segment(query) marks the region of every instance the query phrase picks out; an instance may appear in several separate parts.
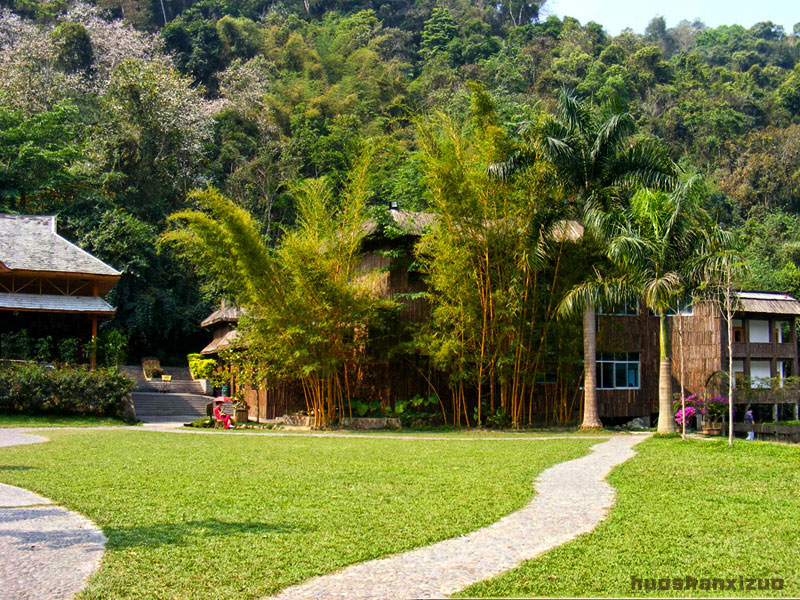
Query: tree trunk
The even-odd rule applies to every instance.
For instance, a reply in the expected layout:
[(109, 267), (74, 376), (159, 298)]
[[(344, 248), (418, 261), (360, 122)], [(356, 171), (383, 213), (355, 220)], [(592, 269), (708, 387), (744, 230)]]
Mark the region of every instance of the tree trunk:
[(725, 308), (726, 313), (728, 356), (728, 391), (729, 413), (729, 426), (728, 437), (729, 445), (733, 446), (734, 433), (733, 418), (734, 396), (734, 385), (733, 358), (732, 322), (733, 316), (731, 277), (730, 265), (726, 270), (726, 292), (725, 299), (726, 303)]
[(676, 429), (672, 414), (672, 398), (671, 365), (669, 331), (666, 313), (662, 312), (659, 316), (660, 359), (659, 376), (659, 415), (658, 420), (657, 433), (662, 434), (675, 433)]
[(598, 415), (596, 380), (596, 320), (594, 307), (590, 302), (585, 308), (583, 316), (584, 371), (584, 416), (581, 429), (601, 428), (602, 424)]

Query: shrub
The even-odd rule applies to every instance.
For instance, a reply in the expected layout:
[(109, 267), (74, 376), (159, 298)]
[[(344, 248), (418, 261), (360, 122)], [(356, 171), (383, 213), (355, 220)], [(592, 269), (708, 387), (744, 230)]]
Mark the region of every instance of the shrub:
[(0, 364), (0, 411), (8, 413), (76, 415), (90, 415), (125, 418), (126, 414), (126, 397), (134, 387), (134, 382), (115, 369), (99, 369), (94, 371), (81, 367), (73, 367), (58, 369), (31, 363), (13, 364)]
[(211, 380), (214, 374), (214, 371), (218, 365), (216, 360), (212, 359), (206, 358), (199, 354), (189, 354), (187, 357), (190, 371), (194, 379), (204, 379)]
[(213, 428), (214, 426), (213, 420), (209, 418), (201, 418), (196, 420), (186, 424), (184, 425), (188, 427), (201, 428)]

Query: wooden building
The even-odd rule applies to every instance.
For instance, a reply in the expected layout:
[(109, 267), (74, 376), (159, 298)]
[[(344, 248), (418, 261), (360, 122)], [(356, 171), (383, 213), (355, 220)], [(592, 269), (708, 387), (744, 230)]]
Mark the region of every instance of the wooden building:
[(220, 304), (220, 308), (214, 311), (201, 322), (202, 327), (212, 328), (212, 339), (210, 343), (200, 351), (202, 355), (214, 355), (225, 349), (230, 347), (237, 338), (238, 334), (236, 327), (242, 311), (237, 307), (229, 305), (223, 300)]
[[(600, 416), (609, 419), (630, 419), (636, 417), (654, 417), (658, 411), (659, 349), (659, 320), (649, 310), (637, 304), (618, 307), (611, 311), (598, 310), (597, 379)], [(733, 365), (740, 393), (735, 396), (743, 403), (798, 403), (798, 393), (785, 390), (770, 393), (769, 386), (781, 387), (783, 380), (799, 373), (796, 319), (800, 314), (800, 301), (783, 293), (738, 291), (738, 308), (733, 321)], [(698, 301), (681, 308), (680, 314), (669, 315), (670, 335), (672, 347), (672, 377), (673, 393), (680, 393), (681, 354), (684, 353), (684, 381), (687, 395), (708, 393), (723, 394), (728, 364), (727, 339), (727, 325), (716, 304), (708, 301)]]
[[(358, 270), (374, 277), (375, 290), (381, 297), (390, 298), (406, 295), (418, 294), (427, 290), (421, 275), (414, 272), (410, 267), (415, 260), (414, 248), (421, 235), (434, 223), (435, 217), (434, 213), (401, 210), (395, 206), (388, 211), (390, 222), (384, 227), (373, 221), (369, 221), (366, 225), (368, 233), (363, 243), (363, 258)], [(413, 322), (420, 322), (426, 319), (429, 308), (426, 300), (410, 296), (402, 299), (405, 305), (402, 315), (404, 319)]]
[(103, 299), (119, 281), (121, 273), (59, 235), (57, 231), (56, 217), (0, 214), (0, 308), (7, 316), (3, 321), (3, 328), (13, 328), (21, 325), (50, 334), (64, 331), (72, 334), (77, 331), (96, 338), (99, 319), (112, 317), (116, 310)]

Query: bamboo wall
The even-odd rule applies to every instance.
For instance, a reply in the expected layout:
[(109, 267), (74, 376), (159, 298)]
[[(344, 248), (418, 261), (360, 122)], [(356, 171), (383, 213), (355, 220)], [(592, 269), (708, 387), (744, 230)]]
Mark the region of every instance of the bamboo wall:
[(248, 405), (250, 419), (261, 421), (271, 420), (291, 413), (307, 410), (301, 388), (297, 385), (289, 384), (283, 384), (267, 387), (266, 383), (256, 390), (248, 384), (245, 389), (245, 401)]
[[(659, 344), (659, 319), (642, 306), (637, 316), (598, 315), (598, 352), (638, 352), (640, 356), (640, 389), (598, 390), (599, 416), (632, 418), (652, 415), (658, 412)], [(679, 320), (683, 321), (685, 384), (686, 394), (701, 393), (707, 378), (722, 368), (722, 324), (713, 305), (706, 302), (697, 302), (692, 315), (668, 317), (672, 350), (672, 385), (674, 393), (680, 393), (680, 361), (682, 348), (679, 331)]]
[[(407, 294), (425, 292), (427, 288), (422, 280), (408, 271), (412, 261), (413, 244), (417, 238), (403, 238), (395, 241), (384, 240), (372, 241), (366, 246), (359, 270), (369, 282), (370, 286), (376, 294), (382, 297), (392, 299), (397, 294)], [(429, 311), (427, 300), (417, 299), (395, 298), (406, 306), (400, 315), (406, 320), (412, 322), (422, 322), (427, 318)], [(387, 252), (397, 252), (402, 251), (402, 256), (390, 258), (382, 253)]]
[[(658, 373), (659, 367), (658, 318), (650, 315), (646, 309), (640, 309), (638, 316), (598, 316), (598, 352), (640, 352), (640, 390), (598, 390), (599, 414), (605, 417), (631, 417), (652, 415), (658, 411)], [(686, 394), (702, 394), (708, 382), (708, 394), (726, 394), (717, 377), (716, 381), (711, 377), (727, 369), (727, 326), (711, 302), (696, 302), (693, 315), (668, 318), (672, 348), (672, 394), (680, 394), (681, 353), (685, 351), (684, 364), (684, 378)], [(791, 342), (785, 343), (733, 343), (734, 360), (742, 360), (748, 372), (750, 359), (770, 359), (773, 378), (777, 375), (776, 361), (780, 359), (792, 361), (792, 374), (798, 374), (797, 326), (793, 322)], [(747, 319), (769, 320), (772, 332), (774, 320), (792, 320), (792, 316), (761, 313), (743, 313), (736, 316), (745, 320), (745, 339), (747, 339)], [(779, 395), (783, 402), (800, 400), (784, 393)], [(768, 393), (762, 393), (763, 402), (773, 401)], [(680, 334), (680, 320), (683, 320), (683, 346)]]

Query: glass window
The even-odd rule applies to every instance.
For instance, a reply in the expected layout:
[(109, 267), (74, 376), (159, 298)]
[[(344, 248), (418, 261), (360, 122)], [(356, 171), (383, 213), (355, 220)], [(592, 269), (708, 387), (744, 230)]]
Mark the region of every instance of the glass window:
[(634, 301), (627, 301), (612, 306), (607, 309), (601, 305), (597, 307), (597, 314), (600, 315), (629, 316), (635, 316), (639, 314), (639, 300)]
[(731, 326), (732, 326), (733, 342), (744, 342), (743, 324), (742, 319), (732, 319)]
[(733, 360), (734, 383), (737, 388), (743, 388), (745, 383), (744, 362), (743, 360)]
[(677, 313), (683, 316), (689, 316), (693, 315), (693, 298), (685, 298), (680, 301), (677, 308), (677, 312), (675, 309), (668, 309), (667, 316), (676, 316)]
[(621, 353), (599, 353), (597, 360), (597, 383), (598, 389), (639, 389), (640, 369), (639, 353), (633, 352), (623, 352)]

